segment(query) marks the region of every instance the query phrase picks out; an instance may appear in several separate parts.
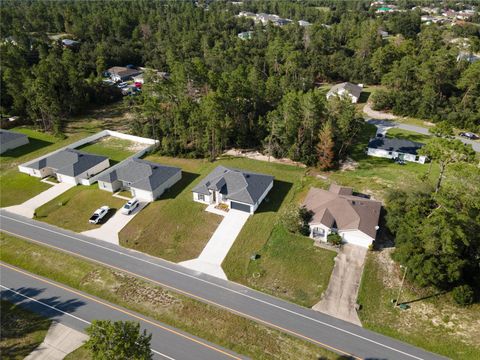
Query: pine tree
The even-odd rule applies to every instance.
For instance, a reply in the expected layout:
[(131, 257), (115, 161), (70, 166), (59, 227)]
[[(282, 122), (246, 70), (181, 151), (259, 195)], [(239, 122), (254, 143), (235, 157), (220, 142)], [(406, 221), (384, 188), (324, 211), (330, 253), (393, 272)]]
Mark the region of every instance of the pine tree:
[(334, 154), (334, 146), (332, 125), (330, 121), (327, 121), (323, 126), (320, 132), (319, 137), (319, 141), (317, 145), (317, 152), (319, 168), (323, 170), (327, 170), (333, 168)]

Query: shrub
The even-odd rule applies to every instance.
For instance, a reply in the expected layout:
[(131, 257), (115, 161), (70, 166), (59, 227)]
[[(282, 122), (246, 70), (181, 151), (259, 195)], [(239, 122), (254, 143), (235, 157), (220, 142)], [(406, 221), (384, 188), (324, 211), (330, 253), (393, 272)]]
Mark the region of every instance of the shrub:
[(474, 292), (471, 286), (467, 285), (462, 285), (454, 288), (452, 292), (453, 298), (458, 305), (464, 306), (472, 304), (474, 301)]
[(327, 241), (333, 245), (337, 245), (335, 246), (341, 245), (342, 241), (342, 237), (339, 235), (335, 233), (332, 233), (327, 236)]

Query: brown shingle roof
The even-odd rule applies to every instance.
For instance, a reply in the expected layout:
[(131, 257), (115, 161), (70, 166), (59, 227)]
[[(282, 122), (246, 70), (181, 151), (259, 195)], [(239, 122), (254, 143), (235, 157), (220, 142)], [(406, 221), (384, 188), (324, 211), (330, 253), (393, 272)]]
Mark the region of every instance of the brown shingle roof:
[(376, 227), (378, 224), (380, 214), (381, 206), (380, 202), (351, 195), (351, 188), (332, 186), (330, 191), (316, 188), (311, 188), (303, 204), (307, 209), (312, 211), (314, 214), (310, 224), (322, 224), (330, 228), (336, 223), (338, 230), (359, 230), (371, 237), (375, 239), (376, 233)]

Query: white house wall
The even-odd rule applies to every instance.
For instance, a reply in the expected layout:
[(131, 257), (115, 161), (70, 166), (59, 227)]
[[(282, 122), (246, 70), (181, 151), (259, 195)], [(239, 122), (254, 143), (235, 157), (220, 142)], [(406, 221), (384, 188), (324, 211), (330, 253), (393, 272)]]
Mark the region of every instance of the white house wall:
[(339, 234), (342, 238), (345, 243), (353, 244), (356, 245), (368, 248), (372, 243), (374, 239), (359, 230), (351, 230), (349, 231), (339, 231)]
[(195, 192), (193, 192), (193, 199), (194, 201), (209, 205), (211, 202), (211, 196), (209, 195), (204, 195), (204, 200), (201, 200), (198, 198), (199, 194)]
[[(370, 148), (368, 148), (367, 153), (367, 155), (372, 156), (385, 158), (394, 159), (400, 156), (402, 153), (401, 153), (394, 151), (390, 151), (382, 149)], [(403, 159), (406, 161), (420, 163), (420, 164), (424, 164), (426, 160), (426, 156), (418, 156), (411, 154), (407, 154), (403, 153)]]
[(70, 176), (59, 174), (57, 174), (57, 179), (59, 182), (66, 183), (74, 185), (76, 185), (80, 182), (77, 179), (77, 178)]

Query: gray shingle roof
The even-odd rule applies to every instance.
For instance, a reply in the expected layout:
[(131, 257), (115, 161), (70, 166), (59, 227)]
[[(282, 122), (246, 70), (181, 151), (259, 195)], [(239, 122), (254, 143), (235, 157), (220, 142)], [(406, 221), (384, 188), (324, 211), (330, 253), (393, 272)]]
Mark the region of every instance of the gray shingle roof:
[(222, 166), (218, 166), (196, 186), (191, 191), (206, 195), (210, 194), (209, 190), (213, 190), (218, 191), (228, 199), (254, 205), (260, 198), (274, 179), (273, 176), (255, 173), (242, 170), (229, 168)]
[(76, 176), (81, 174), (91, 168), (109, 158), (106, 157), (79, 151), (72, 149), (65, 149), (31, 164), (27, 166), (34, 169), (42, 169), (46, 167), (54, 169), (56, 173), (68, 176)]
[(364, 89), (360, 86), (349, 82), (346, 82), (338, 84), (335, 85), (329, 90), (328, 95), (338, 93), (338, 91), (343, 89), (345, 90), (354, 96), (358, 98), (359, 98), (361, 93)]
[(27, 135), (10, 131), (2, 129), (0, 131), (0, 141), (2, 144), (6, 144), (19, 138), (25, 138), (28, 136)]
[(126, 161), (123, 165), (112, 171), (99, 177), (99, 181), (111, 183), (116, 180), (129, 183), (131, 187), (142, 190), (153, 191), (179, 172), (181, 172), (180, 168), (162, 165), (160, 164), (139, 159), (131, 159)]
[(425, 145), (422, 143), (415, 142), (404, 139), (386, 138), (376, 138), (369, 141), (368, 147), (370, 148), (387, 150), (388, 151), (392, 151), (417, 155), (417, 151)]

